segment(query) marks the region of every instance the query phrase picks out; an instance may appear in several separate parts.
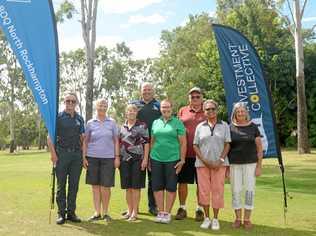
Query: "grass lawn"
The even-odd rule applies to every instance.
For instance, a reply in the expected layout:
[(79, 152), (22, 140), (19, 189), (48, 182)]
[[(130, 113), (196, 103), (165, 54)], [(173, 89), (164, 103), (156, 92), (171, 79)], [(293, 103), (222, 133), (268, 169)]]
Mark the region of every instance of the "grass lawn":
[[(195, 187), (191, 185), (188, 203), (188, 219), (181, 221), (174, 220), (170, 225), (162, 225), (153, 222), (153, 217), (147, 214), (146, 195), (144, 190), (140, 209), (141, 213), (137, 222), (130, 223), (120, 219), (120, 214), (126, 207), (124, 192), (120, 189), (118, 175), (116, 181), (116, 186), (113, 190), (110, 205), (110, 213), (114, 220), (108, 224), (103, 222), (91, 223), (85, 222), (78, 224), (67, 223), (59, 227), (55, 223), (56, 209), (52, 214), (52, 223), (48, 224), (50, 189), (50, 175), (51, 167), (48, 153), (32, 150), (10, 155), (5, 152), (0, 152), (0, 235), (124, 235), (128, 236), (135, 235), (167, 235), (185, 236), (196, 235), (281, 235), (316, 235), (316, 151), (309, 155), (298, 156), (295, 151), (284, 151), (283, 156), (285, 164), (287, 188), (289, 193), (287, 219), (284, 224), (283, 211), (283, 197), (280, 173), (276, 159), (264, 160), (264, 166), (263, 175), (257, 181), (255, 208), (252, 219), (255, 226), (249, 233), (242, 229), (232, 230), (230, 226), (233, 219), (233, 213), (230, 202), (231, 198), (229, 183), (225, 187), (225, 202), (226, 208), (221, 211), (220, 216), (221, 230), (217, 232), (209, 230), (203, 230), (199, 228), (200, 223), (195, 222), (193, 218), (196, 205), (195, 196)], [(77, 214), (83, 219), (87, 219), (93, 212), (92, 198), (90, 187), (84, 183), (85, 172), (83, 170), (77, 202)], [(177, 200), (172, 213), (175, 214), (178, 206)]]

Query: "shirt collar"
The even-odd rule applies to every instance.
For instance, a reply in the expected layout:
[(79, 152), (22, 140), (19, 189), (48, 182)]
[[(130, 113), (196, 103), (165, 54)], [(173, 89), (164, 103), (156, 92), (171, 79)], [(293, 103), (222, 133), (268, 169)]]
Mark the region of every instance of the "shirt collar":
[[(132, 127), (136, 126), (140, 124), (140, 121), (138, 120), (137, 119), (135, 123)], [(127, 120), (126, 120), (123, 125), (125, 128), (128, 128), (128, 125)]]
[(198, 111), (194, 110), (192, 106), (190, 105), (188, 105), (188, 106), (190, 112), (199, 113), (203, 112), (202, 105), (201, 107)]
[(141, 103), (144, 104), (150, 104), (156, 102), (156, 99), (154, 97), (150, 102), (146, 103), (145, 102), (144, 100), (140, 100)]
[[(203, 121), (202, 125), (206, 125), (209, 126), (208, 121), (209, 120), (204, 120), (206, 121)], [(217, 120), (216, 125), (219, 124), (223, 124), (222, 120)]]
[[(67, 112), (65, 110), (62, 112), (62, 116), (66, 116), (71, 117), (71, 114)], [(75, 118), (77, 116), (77, 112), (75, 110), (74, 115)]]
[[(94, 117), (93, 120), (95, 122), (103, 122), (100, 120), (96, 117)], [(110, 120), (110, 118), (109, 117), (105, 117), (105, 118), (104, 122)]]
[[(175, 118), (172, 114), (171, 116), (167, 122), (170, 122), (171, 120), (175, 119)], [(163, 115), (162, 117), (161, 115), (159, 119), (164, 122), (164, 120)]]

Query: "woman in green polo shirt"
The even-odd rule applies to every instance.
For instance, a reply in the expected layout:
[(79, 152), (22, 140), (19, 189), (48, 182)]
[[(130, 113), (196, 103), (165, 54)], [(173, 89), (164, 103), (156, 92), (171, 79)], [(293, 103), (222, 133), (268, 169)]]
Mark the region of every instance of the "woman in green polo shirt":
[(162, 115), (161, 117), (153, 122), (151, 135), (151, 151), (150, 155), (151, 159), (152, 187), (159, 212), (156, 218), (156, 222), (161, 223), (170, 223), (171, 219), (171, 210), (175, 201), (177, 185), (177, 176), (185, 162), (186, 146), (186, 131), (182, 122), (172, 115), (172, 103), (168, 100), (163, 100), (160, 107)]

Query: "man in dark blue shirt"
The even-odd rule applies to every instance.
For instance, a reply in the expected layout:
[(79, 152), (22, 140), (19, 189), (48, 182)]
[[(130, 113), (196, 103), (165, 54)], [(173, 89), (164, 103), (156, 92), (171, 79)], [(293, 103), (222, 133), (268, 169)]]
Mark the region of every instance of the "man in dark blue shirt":
[[(56, 201), (58, 206), (58, 217), (56, 221), (57, 224), (64, 224), (66, 219), (75, 222), (82, 222), (75, 213), (76, 207), (76, 200), (81, 172), (82, 170), (82, 148), (84, 136), (84, 120), (75, 110), (77, 102), (77, 98), (75, 93), (66, 93), (64, 98), (65, 110), (58, 114), (56, 126), (56, 145), (54, 146), (50, 139), (48, 142), (51, 154), (51, 160), (56, 167), (57, 187)], [(66, 189), (67, 177), (68, 179), (68, 194), (66, 197)]]

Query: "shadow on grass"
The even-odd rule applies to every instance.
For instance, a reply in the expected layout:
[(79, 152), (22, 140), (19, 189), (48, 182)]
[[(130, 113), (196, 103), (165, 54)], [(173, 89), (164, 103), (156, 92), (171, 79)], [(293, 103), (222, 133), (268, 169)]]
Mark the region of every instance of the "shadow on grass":
[(23, 151), (19, 151), (15, 153), (3, 152), (3, 157), (10, 157), (8, 158), (19, 157), (24, 156), (24, 158), (28, 158), (29, 156), (33, 156), (33, 157), (37, 156), (41, 156), (45, 153), (49, 153), (45, 150), (21, 150)]
[[(83, 222), (79, 224), (68, 223), (73, 227), (84, 232), (96, 235), (126, 235), (130, 236), (137, 235), (160, 235), (189, 236), (200, 234), (204, 235), (208, 234), (217, 235), (284, 235), (288, 236), (295, 235), (316, 236), (316, 231), (300, 230), (283, 227), (274, 227), (262, 225), (255, 225), (252, 230), (247, 231), (242, 228), (240, 229), (231, 229), (231, 222), (224, 221), (220, 221), (221, 225), (221, 230), (217, 231), (205, 230), (199, 227), (200, 223), (194, 221), (192, 218), (187, 220), (179, 221), (174, 220), (169, 225), (156, 223), (149, 219), (141, 218), (135, 222), (127, 222), (123, 220), (114, 220), (110, 223), (98, 222), (97, 223)], [(62, 226), (67, 228), (67, 225)]]

